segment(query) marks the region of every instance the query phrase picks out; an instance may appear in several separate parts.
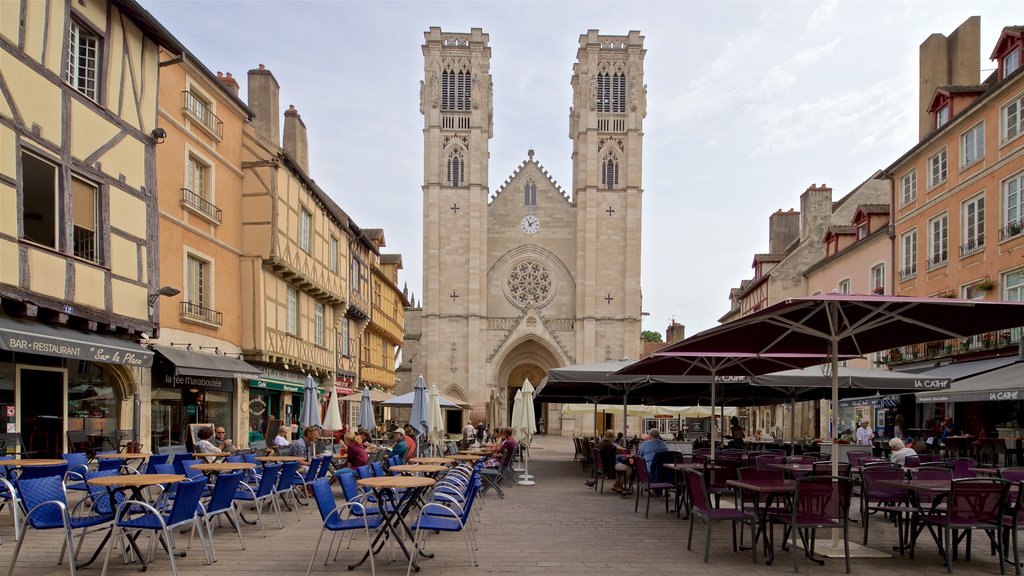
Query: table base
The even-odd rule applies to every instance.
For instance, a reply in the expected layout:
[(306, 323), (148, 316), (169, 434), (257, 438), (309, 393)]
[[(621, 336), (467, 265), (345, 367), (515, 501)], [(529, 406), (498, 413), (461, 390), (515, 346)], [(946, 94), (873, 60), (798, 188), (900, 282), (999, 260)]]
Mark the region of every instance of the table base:
[[(826, 539), (818, 538), (814, 546), (814, 551), (815, 555), (829, 558), (845, 558), (844, 548), (841, 541), (837, 541), (834, 547), (830, 538)], [(851, 542), (849, 542), (850, 558), (892, 558), (893, 554)], [(798, 547), (802, 549), (803, 547), (802, 541), (798, 540)]]

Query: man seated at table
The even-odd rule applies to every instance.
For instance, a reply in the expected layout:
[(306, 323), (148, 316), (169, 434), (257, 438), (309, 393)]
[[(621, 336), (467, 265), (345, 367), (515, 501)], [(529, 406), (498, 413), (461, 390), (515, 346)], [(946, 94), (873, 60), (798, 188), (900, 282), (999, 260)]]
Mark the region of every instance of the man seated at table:
[(607, 430), (604, 434), (603, 440), (598, 446), (602, 462), (607, 470), (609, 463), (615, 462), (614, 466), (616, 477), (612, 490), (616, 492), (622, 493), (625, 486), (629, 485), (631, 477), (631, 467), (624, 463), (617, 461), (616, 454), (625, 452), (624, 448), (613, 441), (614, 433), (612, 430)]
[[(210, 440), (214, 435), (214, 430), (210, 427), (204, 427), (197, 432), (196, 434), (198, 441), (195, 446), (198, 453), (219, 453), (222, 451)], [(217, 457), (206, 457), (206, 462), (214, 462)]]
[(907, 447), (901, 439), (897, 438), (894, 438), (889, 441), (889, 446), (893, 449), (889, 459), (892, 463), (904, 466), (908, 456), (916, 456), (917, 452), (913, 448)]
[(644, 459), (649, 474), (656, 453), (665, 452), (669, 450), (668, 446), (661, 438), (659, 429), (651, 428), (648, 433), (649, 439), (641, 443), (637, 451), (636, 455)]
[(408, 453), (409, 447), (406, 441), (406, 436), (404, 428), (398, 428), (393, 433), (393, 435), (395, 442), (389, 453), (389, 457), (398, 456), (404, 464)]
[(319, 432), (315, 426), (309, 426), (304, 429), (302, 437), (295, 440), (285, 449), (281, 451), (281, 455), (286, 456), (301, 457), (303, 466), (308, 466), (310, 462), (308, 452), (309, 446), (314, 445)]
[(404, 439), (407, 446), (407, 451), (403, 463), (408, 461), (408, 458), (415, 457), (417, 456), (416, 450), (418, 445), (412, 435), (414, 429), (411, 425), (406, 427), (406, 431)]
[(213, 442), (216, 445), (220, 452), (229, 453), (237, 452), (237, 448), (233, 444), (231, 439), (226, 438), (226, 429), (222, 426), (215, 426), (215, 434)]

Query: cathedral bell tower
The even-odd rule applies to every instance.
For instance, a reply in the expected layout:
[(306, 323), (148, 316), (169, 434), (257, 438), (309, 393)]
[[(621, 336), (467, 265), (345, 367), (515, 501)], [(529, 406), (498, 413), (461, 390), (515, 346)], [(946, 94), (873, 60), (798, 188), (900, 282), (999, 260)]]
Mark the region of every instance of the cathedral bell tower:
[(487, 221), (489, 141), (493, 134), (492, 82), (489, 70), (491, 54), (487, 34), (474, 27), (468, 33), (448, 33), (435, 26), (423, 34), (424, 76), (420, 86), (420, 111), (424, 115), (423, 246), (424, 252), (422, 329), (431, 336), (422, 342), (419, 371), (428, 377), (428, 385), (437, 385), (440, 392), (467, 398), (471, 382), (485, 382), (483, 367), (467, 361), (482, 355), (486, 325)]
[(641, 308), (640, 282), (643, 119), (646, 115), (646, 87), (644, 83), (644, 37), (632, 30), (626, 35), (602, 35), (595, 29), (581, 35), (572, 77), (573, 101), (569, 117), (569, 136), (573, 141), (573, 196), (577, 209), (577, 320), (582, 326), (577, 328), (577, 362), (595, 362), (625, 358), (638, 359), (640, 354)]

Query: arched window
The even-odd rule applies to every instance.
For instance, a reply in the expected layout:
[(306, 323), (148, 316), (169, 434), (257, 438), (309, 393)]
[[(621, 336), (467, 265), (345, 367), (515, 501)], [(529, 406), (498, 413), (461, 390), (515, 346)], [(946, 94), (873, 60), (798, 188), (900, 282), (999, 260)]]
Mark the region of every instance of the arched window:
[(528, 206), (536, 206), (537, 202), (536, 189), (537, 191), (536, 185), (533, 180), (529, 180), (524, 187), (524, 204)]
[(604, 72), (597, 75), (597, 112), (605, 112), (622, 113), (626, 112), (626, 75), (623, 73), (612, 74)]
[(614, 153), (610, 152), (604, 156), (601, 166), (601, 184), (603, 188), (612, 189), (618, 187), (619, 179), (619, 172), (618, 163)]
[(463, 155), (461, 150), (453, 150), (449, 155), (447, 161), (447, 185), (452, 186), (461, 186), (465, 184), (465, 168)]
[(466, 70), (459, 71), (451, 70), (446, 70), (442, 73), (441, 86), (441, 107), (442, 111), (469, 111), (471, 102), (471, 73)]

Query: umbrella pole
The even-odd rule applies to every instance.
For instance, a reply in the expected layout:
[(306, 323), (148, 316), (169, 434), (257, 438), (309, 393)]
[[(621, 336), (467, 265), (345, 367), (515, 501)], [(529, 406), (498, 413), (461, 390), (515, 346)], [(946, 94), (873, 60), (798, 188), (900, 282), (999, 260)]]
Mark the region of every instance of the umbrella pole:
[(710, 456), (713, 461), (715, 458), (715, 431), (716, 427), (715, 418), (715, 409), (717, 400), (716, 393), (716, 370), (712, 370), (711, 379), (711, 428), (709, 436), (710, 440)]
[(523, 474), (520, 475), (521, 480), (516, 483), (519, 485), (528, 486), (532, 486), (536, 484), (528, 470), (529, 450), (529, 441), (526, 445), (526, 449), (523, 453), (524, 467)]
[(791, 443), (790, 448), (790, 454), (795, 456), (795, 431), (795, 400), (791, 398), (789, 403), (790, 411), (790, 439)]

